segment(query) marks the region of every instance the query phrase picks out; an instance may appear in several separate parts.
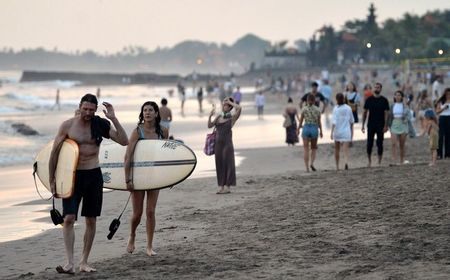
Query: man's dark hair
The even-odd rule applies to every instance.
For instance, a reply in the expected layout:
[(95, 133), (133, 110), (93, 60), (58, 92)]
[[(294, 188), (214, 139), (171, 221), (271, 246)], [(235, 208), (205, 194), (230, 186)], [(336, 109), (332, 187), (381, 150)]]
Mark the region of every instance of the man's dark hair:
[(96, 96), (92, 94), (88, 93), (86, 94), (81, 98), (80, 105), (80, 107), (83, 102), (87, 102), (95, 104), (97, 106), (98, 106), (98, 102)]
[(318, 87), (318, 83), (316, 82), (312, 82), (311, 85), (311, 87)]
[(340, 105), (344, 104), (344, 98), (345, 100), (343, 93), (337, 93), (335, 99), (336, 97), (337, 104)]
[(379, 85), (381, 90), (383, 86), (382, 85), (380, 82), (376, 82), (378, 83), (375, 83), (375, 85)]
[(166, 106), (168, 102), (166, 98), (162, 98), (161, 103), (161, 104), (165, 106), (165, 104)]

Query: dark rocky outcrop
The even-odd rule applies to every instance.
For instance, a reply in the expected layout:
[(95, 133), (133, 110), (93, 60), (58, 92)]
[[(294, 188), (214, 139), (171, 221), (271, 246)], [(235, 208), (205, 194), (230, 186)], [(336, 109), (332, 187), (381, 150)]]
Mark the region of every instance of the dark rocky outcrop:
[(25, 124), (21, 123), (13, 123), (11, 126), (19, 133), (26, 136), (39, 135), (39, 133), (35, 130), (29, 126)]

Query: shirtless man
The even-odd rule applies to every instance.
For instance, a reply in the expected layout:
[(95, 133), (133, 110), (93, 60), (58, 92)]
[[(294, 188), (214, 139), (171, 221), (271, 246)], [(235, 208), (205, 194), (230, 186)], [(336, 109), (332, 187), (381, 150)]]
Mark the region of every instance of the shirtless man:
[(74, 274), (74, 242), (75, 238), (74, 227), (74, 223), (77, 217), (79, 204), (83, 199), (83, 203), (81, 215), (85, 217), (86, 228), (85, 230), (83, 252), (79, 267), (80, 272), (94, 272), (96, 270), (88, 265), (88, 259), (92, 246), (95, 235), (96, 227), (96, 217), (101, 215), (102, 201), (103, 193), (102, 192), (103, 182), (102, 175), (99, 165), (99, 146), (103, 137), (110, 138), (114, 141), (124, 146), (128, 144), (128, 138), (123, 128), (116, 117), (114, 111), (113, 106), (107, 102), (103, 102), (105, 115), (113, 124), (115, 129), (111, 126), (109, 121), (94, 115), (98, 106), (98, 102), (96, 96), (91, 94), (87, 94), (80, 100), (79, 113), (72, 118), (67, 120), (62, 123), (55, 138), (49, 162), (49, 176), (53, 195), (56, 195), (56, 184), (55, 173), (58, 157), (62, 144), (66, 138), (74, 140), (79, 145), (79, 158), (75, 178), (74, 194), (69, 198), (63, 200), (63, 214), (64, 218), (63, 233), (67, 261), (66, 265), (56, 267), (57, 273), (63, 273)]
[(168, 130), (170, 129), (170, 125), (172, 121), (172, 114), (171, 109), (167, 107), (167, 99), (163, 98), (161, 101), (162, 106), (159, 109), (160, 116), (161, 118), (160, 125)]

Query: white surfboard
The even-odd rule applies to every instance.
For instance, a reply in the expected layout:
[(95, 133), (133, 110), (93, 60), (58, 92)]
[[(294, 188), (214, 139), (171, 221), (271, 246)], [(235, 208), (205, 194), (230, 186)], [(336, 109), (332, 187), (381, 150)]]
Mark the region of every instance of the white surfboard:
[[(132, 177), (135, 190), (143, 190), (160, 189), (173, 186), (185, 180), (194, 171), (197, 161), (194, 152), (188, 147), (180, 142), (169, 140), (154, 140), (146, 139), (137, 141), (132, 164)], [(101, 170), (103, 174), (104, 186), (106, 188), (120, 190), (126, 190), (124, 167), (124, 159), (126, 151), (126, 147), (114, 143), (101, 145), (99, 156)]]
[[(67, 198), (71, 196), (73, 192), (75, 180), (75, 174), (78, 162), (79, 154), (79, 149), (77, 143), (70, 139), (66, 139), (63, 143), (59, 154), (58, 161), (55, 173), (56, 181), (56, 197), (61, 198)], [(50, 156), (53, 145), (53, 141), (51, 141), (36, 156), (34, 168), (39, 179), (46, 188), (50, 191), (49, 170), (49, 164)]]

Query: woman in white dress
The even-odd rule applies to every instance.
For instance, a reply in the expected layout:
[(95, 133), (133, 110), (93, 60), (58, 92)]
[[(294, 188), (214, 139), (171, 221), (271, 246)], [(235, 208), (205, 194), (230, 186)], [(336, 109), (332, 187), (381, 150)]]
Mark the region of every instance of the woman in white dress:
[(336, 94), (336, 100), (337, 104), (333, 110), (332, 119), (331, 139), (335, 141), (335, 153), (336, 169), (339, 170), (340, 151), (341, 145), (343, 148), (345, 166), (345, 170), (349, 169), (348, 168), (349, 146), (351, 142), (353, 137), (353, 129), (354, 119), (351, 107), (344, 103), (344, 96), (342, 93)]

